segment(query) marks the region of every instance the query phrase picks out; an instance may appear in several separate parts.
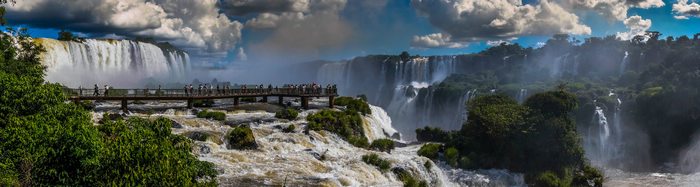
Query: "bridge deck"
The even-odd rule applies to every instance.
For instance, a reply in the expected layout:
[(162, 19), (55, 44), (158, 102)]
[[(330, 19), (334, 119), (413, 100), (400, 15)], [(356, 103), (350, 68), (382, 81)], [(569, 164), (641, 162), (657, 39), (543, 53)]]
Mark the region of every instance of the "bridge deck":
[(69, 100), (75, 101), (88, 100), (103, 100), (122, 101), (122, 108), (126, 110), (127, 100), (184, 100), (188, 101), (188, 107), (192, 107), (192, 100), (223, 99), (234, 99), (234, 104), (237, 105), (240, 98), (253, 97), (263, 97), (263, 101), (267, 102), (267, 97), (279, 97), (280, 105), (283, 97), (298, 97), (302, 99), (302, 106), (308, 109), (308, 100), (317, 97), (329, 97), (329, 106), (333, 107), (333, 99), (338, 96), (336, 89), (326, 88), (309, 89), (287, 88), (265, 88), (261, 89), (239, 89), (201, 90), (195, 89), (191, 91), (183, 89), (107, 89), (109, 90), (101, 89), (96, 90), (92, 89), (65, 89), (64, 91)]

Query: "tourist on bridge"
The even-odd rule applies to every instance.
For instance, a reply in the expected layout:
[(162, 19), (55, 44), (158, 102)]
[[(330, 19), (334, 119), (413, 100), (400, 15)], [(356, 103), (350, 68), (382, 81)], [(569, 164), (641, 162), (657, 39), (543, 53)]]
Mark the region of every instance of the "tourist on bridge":
[(198, 88), (198, 92), (197, 95), (201, 95), (202, 93), (202, 84), (199, 84)]
[(186, 84), (184, 87), (185, 96), (189, 96), (188, 91), (188, 87)]
[(144, 90), (144, 92), (145, 96), (149, 96), (150, 92), (149, 94), (149, 90), (147, 86)]
[(161, 96), (162, 95), (161, 92), (161, 85), (158, 85), (158, 90), (157, 88), (156, 94), (157, 96)]
[(108, 96), (109, 86), (107, 85), (103, 86), (105, 87), (104, 94), (104, 96)]
[(220, 88), (219, 84), (217, 84), (216, 89), (216, 95), (220, 95)]
[(82, 88), (83, 87), (79, 86), (79, 95), (77, 96), (82, 96)]
[(99, 96), (99, 88), (97, 84), (96, 85), (95, 83), (94, 88), (93, 96)]
[(188, 89), (189, 89), (189, 93), (190, 95), (194, 95), (193, 90), (194, 92), (192, 84), (189, 84)]

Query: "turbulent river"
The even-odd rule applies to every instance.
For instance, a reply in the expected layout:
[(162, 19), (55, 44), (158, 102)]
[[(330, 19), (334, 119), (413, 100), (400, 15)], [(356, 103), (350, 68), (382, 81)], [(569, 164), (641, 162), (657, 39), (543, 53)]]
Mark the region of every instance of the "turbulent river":
[[(391, 172), (383, 173), (375, 167), (361, 161), (361, 156), (370, 153), (375, 153), (392, 162), (392, 168), (400, 168), (410, 172), (421, 180), (425, 180), (432, 186), (524, 186), (522, 175), (508, 172), (504, 170), (483, 170), (471, 171), (451, 168), (442, 163), (432, 163), (433, 167), (427, 168), (423, 165), (431, 160), (416, 154), (421, 145), (408, 143), (396, 139), (402, 145), (389, 153), (372, 151), (354, 147), (335, 134), (324, 131), (317, 132), (311, 131), (308, 135), (301, 132), (306, 124), (305, 116), (318, 111), (314, 109), (302, 111), (297, 119), (292, 121), (276, 119), (273, 112), (267, 112), (279, 106), (264, 104), (246, 104), (236, 107), (231, 106), (224, 102), (213, 110), (226, 112), (226, 120), (222, 122), (197, 118), (194, 114), (198, 109), (187, 109), (184, 102), (171, 102), (165, 103), (150, 102), (143, 104), (130, 104), (132, 111), (127, 115), (150, 118), (163, 117), (173, 120), (176, 124), (171, 131), (176, 134), (186, 135), (194, 133), (204, 133), (211, 136), (205, 141), (195, 141), (196, 146), (193, 151), (200, 159), (214, 163), (220, 172), (218, 179), (221, 186), (276, 186), (286, 184), (290, 186), (403, 186), (402, 182)], [(396, 132), (391, 124), (391, 120), (383, 109), (371, 105), (372, 114), (364, 116), (364, 130), (368, 139), (389, 138), (388, 135)], [(234, 126), (244, 124), (251, 125), (259, 149), (251, 150), (239, 150), (227, 149), (227, 143), (224, 139), (225, 133)], [(119, 113), (119, 103), (104, 102), (99, 104), (93, 114), (95, 121), (99, 120), (104, 113)], [(280, 130), (289, 125), (297, 125), (296, 132), (286, 133)], [(322, 100), (311, 105), (325, 106)], [(319, 159), (323, 155), (324, 159)]]

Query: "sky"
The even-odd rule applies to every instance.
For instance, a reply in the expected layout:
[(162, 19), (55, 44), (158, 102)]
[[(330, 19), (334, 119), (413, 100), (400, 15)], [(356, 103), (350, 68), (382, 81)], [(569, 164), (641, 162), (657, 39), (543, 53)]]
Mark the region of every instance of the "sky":
[(64, 29), (86, 38), (108, 38), (125, 39), (139, 37), (147, 37), (170, 43), (189, 52), (196, 64), (203, 66), (224, 67), (235, 65), (289, 63), (322, 59), (327, 60), (349, 59), (354, 57), (375, 54), (398, 54), (402, 51), (425, 56), (473, 53), (503, 42), (518, 43), (527, 47), (536, 47), (554, 34), (565, 33), (578, 38), (613, 35), (623, 39), (628, 39), (649, 30), (659, 31), (666, 36), (692, 35), (700, 31), (700, 5), (694, 0), (59, 0), (21, 0), (8, 6), (7, 19), (11, 27), (28, 27), (32, 36), (56, 38), (59, 30)]

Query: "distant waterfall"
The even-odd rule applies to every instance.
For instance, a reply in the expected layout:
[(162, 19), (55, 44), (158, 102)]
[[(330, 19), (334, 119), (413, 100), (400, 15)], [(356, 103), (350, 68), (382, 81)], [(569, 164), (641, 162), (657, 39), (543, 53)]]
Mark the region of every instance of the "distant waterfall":
[(628, 60), (629, 54), (626, 50), (623, 58), (620, 64), (620, 70), (619, 74), (621, 77), (624, 73), (626, 69), (627, 64), (629, 63), (629, 58)]
[(528, 92), (528, 90), (526, 89), (520, 89), (520, 90), (516, 98), (517, 102), (523, 104), (527, 96)]
[(397, 125), (395, 127), (410, 139), (413, 135), (415, 129), (427, 125), (431, 125), (433, 113), (433, 100), (434, 84), (442, 82), (450, 75), (457, 72), (457, 56), (449, 56), (419, 57), (405, 61), (387, 56), (357, 58), (356, 59), (338, 62), (328, 62), (321, 65), (317, 74), (317, 80), (323, 84), (338, 84), (340, 95), (352, 95), (365, 94), (371, 103), (385, 108)]
[(607, 150), (608, 141), (610, 137), (610, 131), (608, 122), (603, 109), (601, 107), (597, 106), (596, 106), (593, 118), (593, 121), (598, 123), (597, 124), (598, 135), (600, 146), (600, 153), (604, 154)]
[(46, 79), (51, 82), (58, 82), (70, 87), (87, 86), (94, 84), (110, 84), (111, 86), (124, 87), (142, 86), (148, 78), (164, 82), (172, 82), (184, 80), (191, 69), (188, 54), (184, 52), (168, 49), (164, 49), (152, 44), (148, 43), (125, 40), (104, 40), (88, 39), (83, 42), (61, 41), (50, 39), (36, 39), (36, 42), (45, 47), (46, 51), (42, 57), (42, 63), (47, 66)]
[[(593, 116), (593, 126), (591, 126), (588, 132), (588, 138), (586, 144), (585, 143), (587, 157), (591, 159), (594, 163), (606, 166), (620, 166), (625, 163), (618, 160), (625, 153), (623, 142), (624, 144), (623, 133), (623, 123), (621, 114), (622, 108), (622, 100), (616, 97), (616, 101), (613, 112), (612, 121), (609, 121), (609, 116), (606, 116), (605, 111), (602, 107), (596, 106)], [(612, 91), (609, 96), (616, 96)]]

